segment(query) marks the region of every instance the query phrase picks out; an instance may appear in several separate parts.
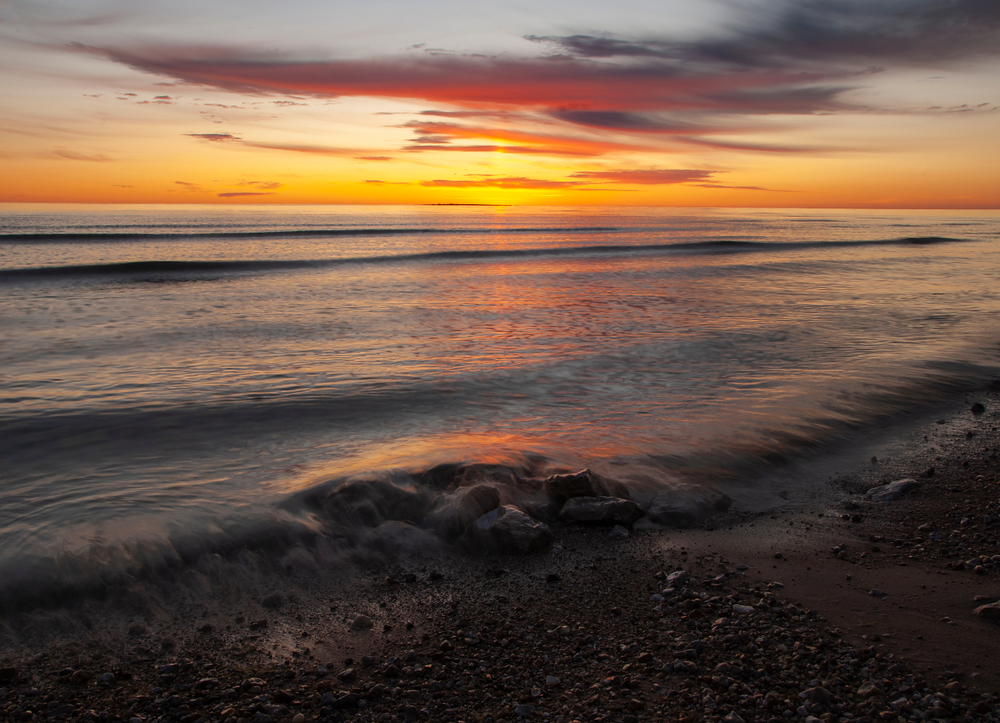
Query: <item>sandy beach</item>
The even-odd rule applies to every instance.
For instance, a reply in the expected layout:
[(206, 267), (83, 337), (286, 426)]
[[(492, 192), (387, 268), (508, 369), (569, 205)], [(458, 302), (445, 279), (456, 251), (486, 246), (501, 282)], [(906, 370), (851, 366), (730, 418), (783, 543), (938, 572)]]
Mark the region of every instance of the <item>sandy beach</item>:
[[(625, 538), (611, 537), (607, 527), (555, 526), (552, 550), (527, 556), (424, 548), (318, 574), (291, 553), (277, 561), (246, 557), (237, 562), (207, 561), (100, 599), (7, 616), (0, 683), (0, 709), (7, 720), (296, 722), (318, 720), (564, 721), (711, 720), (994, 720), (1000, 687), (1000, 627), (973, 611), (1000, 598), (998, 424), (997, 392), (988, 389), (957, 401), (949, 416), (915, 424), (893, 439), (894, 456), (868, 459), (801, 499), (791, 494), (781, 507), (753, 512), (734, 510), (696, 530), (635, 529)], [(897, 501), (873, 502), (864, 495), (868, 489), (907, 477), (920, 485)]]

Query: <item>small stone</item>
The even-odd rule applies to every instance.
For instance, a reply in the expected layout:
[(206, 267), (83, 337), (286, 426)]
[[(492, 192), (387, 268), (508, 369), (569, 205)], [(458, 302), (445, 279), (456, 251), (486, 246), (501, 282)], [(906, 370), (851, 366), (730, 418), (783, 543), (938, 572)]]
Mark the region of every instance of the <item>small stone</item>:
[(360, 614), (352, 621), (351, 627), (356, 630), (369, 629), (373, 627), (373, 622), (371, 618), (366, 615)]
[(812, 688), (807, 689), (800, 694), (803, 697), (815, 703), (820, 703), (824, 705), (828, 704), (832, 697), (831, 693), (825, 688), (817, 686)]
[(902, 497), (919, 489), (922, 484), (910, 478), (906, 479), (898, 480), (887, 485), (872, 488), (867, 491), (865, 496), (874, 502), (895, 501), (901, 499)]
[(628, 529), (620, 525), (615, 525), (609, 533), (609, 537), (614, 538), (625, 538), (629, 536)]
[(90, 679), (92, 677), (90, 673), (80, 670), (76, 670), (69, 677), (69, 682), (73, 685), (85, 685)]
[(338, 676), (341, 680), (348, 681), (354, 678), (356, 674), (356, 670), (352, 667), (348, 667), (339, 673)]
[(983, 414), (985, 412), (985, 408), (983, 404), (976, 402), (971, 406), (970, 410), (972, 414), (977, 415)]
[(726, 715), (724, 719), (725, 723), (745, 723), (744, 719), (735, 712), (731, 712)]
[(753, 607), (740, 604), (733, 604), (733, 611), (736, 613), (746, 614), (753, 613), (754, 609)]
[(884, 695), (884, 691), (877, 686), (873, 681), (867, 681), (858, 688), (858, 695), (862, 698), (867, 698), (875, 696), (880, 696)]
[(533, 715), (535, 711), (532, 705), (521, 704), (515, 707), (515, 715), (522, 717), (529, 717)]
[(876, 588), (872, 588), (869, 593), (871, 596), (880, 598), (886, 596), (885, 592), (881, 590)]
[(551, 675), (547, 675), (545, 679), (546, 685), (551, 686), (558, 686), (561, 682), (559, 678), (555, 676)]
[(305, 717), (303, 713), (298, 713), (291, 719), (291, 723), (304, 723)]

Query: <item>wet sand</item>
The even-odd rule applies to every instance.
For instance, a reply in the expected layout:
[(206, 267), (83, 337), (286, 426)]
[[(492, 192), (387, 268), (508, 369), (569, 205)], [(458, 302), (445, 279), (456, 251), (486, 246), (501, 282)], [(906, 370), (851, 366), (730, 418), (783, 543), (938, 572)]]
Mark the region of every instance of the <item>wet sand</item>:
[[(1000, 627), (972, 614), (983, 599), (1000, 599), (1000, 522), (999, 395), (986, 391), (960, 401), (947, 417), (914, 428), (892, 445), (892, 455), (859, 461), (853, 470), (773, 510), (730, 514), (699, 530), (635, 530), (625, 539), (611, 538), (606, 528), (558, 527), (552, 551), (527, 557), (445, 551), (432, 541), (403, 559), (367, 560), (352, 569), (323, 570), (291, 553), (275, 564), (257, 558), (242, 560), (238, 580), (230, 564), (203, 564), (109, 600), (7, 618), (0, 667), (0, 709), (7, 720), (110, 720), (229, 721), (233, 723), (321, 720), (726, 720), (730, 723), (781, 720), (994, 720), (1000, 698)], [(900, 501), (875, 503), (862, 496), (868, 488), (907, 476), (919, 479), (921, 488)], [(980, 415), (968, 410), (977, 399), (987, 407)]]

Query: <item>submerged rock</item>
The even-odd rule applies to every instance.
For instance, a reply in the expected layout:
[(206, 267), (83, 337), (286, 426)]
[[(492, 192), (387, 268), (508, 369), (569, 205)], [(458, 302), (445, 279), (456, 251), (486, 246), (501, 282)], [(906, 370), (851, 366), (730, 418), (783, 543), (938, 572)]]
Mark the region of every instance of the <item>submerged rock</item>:
[(550, 528), (545, 524), (529, 516), (520, 510), (512, 506), (506, 505), (499, 508), (495, 517), (490, 523), (488, 529), (494, 541), (504, 548), (524, 554), (545, 549), (551, 546), (553, 538)]
[(499, 507), (501, 501), (499, 491), (490, 485), (476, 485), (460, 491), (431, 512), (427, 517), (427, 525), (446, 538), (451, 539), (458, 537), (473, 523), (484, 514)]
[(910, 493), (919, 489), (921, 483), (913, 479), (902, 479), (886, 485), (869, 489), (866, 493), (865, 496), (872, 501), (880, 502), (885, 501), (895, 501)]
[(680, 527), (688, 527), (702, 523), (711, 516), (728, 510), (733, 502), (729, 496), (717, 490), (699, 485), (685, 484), (666, 489), (655, 497), (646, 512), (649, 519), (658, 524)]
[(410, 522), (416, 522), (426, 515), (432, 500), (431, 495), (425, 492), (401, 487), (384, 480), (358, 480), (345, 483), (328, 494), (319, 504), (326, 517), (341, 523), (354, 524), (359, 523), (369, 527), (376, 527), (387, 520)]
[(629, 499), (630, 495), (627, 487), (621, 482), (601, 476), (588, 468), (577, 473), (554, 475), (544, 480), (543, 484), (546, 495), (554, 502), (558, 504), (564, 503), (568, 500), (581, 497), (613, 497), (625, 499)]
[(559, 517), (563, 520), (580, 523), (589, 523), (631, 525), (643, 515), (641, 507), (630, 500), (614, 497), (577, 497), (567, 501), (562, 508)]

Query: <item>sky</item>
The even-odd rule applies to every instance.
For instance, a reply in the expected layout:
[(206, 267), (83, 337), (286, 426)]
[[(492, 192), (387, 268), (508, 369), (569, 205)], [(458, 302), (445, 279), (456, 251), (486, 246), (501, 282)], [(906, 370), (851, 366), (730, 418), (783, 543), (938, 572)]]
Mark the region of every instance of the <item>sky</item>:
[(451, 0), (239, 0), (0, 0), (0, 202), (111, 203), (445, 203), (888, 208), (1000, 208), (1000, 2), (993, 0), (528, 0), (485, 3)]

